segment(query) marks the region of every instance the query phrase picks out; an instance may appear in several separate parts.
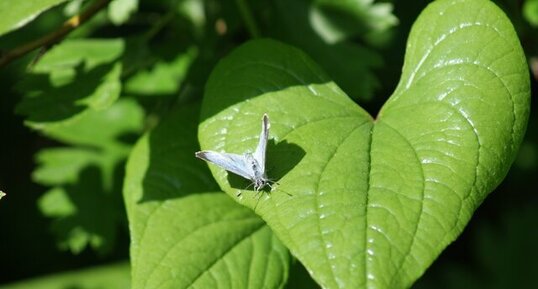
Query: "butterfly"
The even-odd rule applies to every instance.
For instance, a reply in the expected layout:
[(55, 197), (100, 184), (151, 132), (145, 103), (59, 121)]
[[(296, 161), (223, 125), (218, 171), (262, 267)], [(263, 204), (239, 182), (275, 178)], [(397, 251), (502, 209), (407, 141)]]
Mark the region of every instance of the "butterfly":
[(267, 178), (265, 170), (265, 158), (270, 124), (268, 114), (264, 114), (262, 118), (262, 127), (258, 144), (254, 153), (247, 152), (243, 154), (239, 154), (210, 151), (200, 151), (195, 153), (196, 157), (214, 164), (226, 170), (251, 181), (254, 186), (254, 188), (257, 192), (264, 188), (267, 184), (271, 188), (271, 180)]

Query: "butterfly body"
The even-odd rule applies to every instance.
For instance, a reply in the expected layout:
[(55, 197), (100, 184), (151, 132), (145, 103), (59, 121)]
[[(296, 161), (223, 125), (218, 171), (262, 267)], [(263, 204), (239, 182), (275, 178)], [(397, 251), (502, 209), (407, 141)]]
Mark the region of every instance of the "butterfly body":
[(267, 185), (270, 185), (270, 181), (267, 177), (265, 171), (265, 156), (269, 127), (269, 121), (268, 117), (265, 113), (262, 119), (262, 128), (257, 148), (254, 153), (247, 152), (243, 154), (238, 154), (222, 152), (209, 151), (200, 151), (195, 153), (196, 157), (212, 163), (226, 170), (242, 177), (251, 180), (255, 190), (258, 191)]

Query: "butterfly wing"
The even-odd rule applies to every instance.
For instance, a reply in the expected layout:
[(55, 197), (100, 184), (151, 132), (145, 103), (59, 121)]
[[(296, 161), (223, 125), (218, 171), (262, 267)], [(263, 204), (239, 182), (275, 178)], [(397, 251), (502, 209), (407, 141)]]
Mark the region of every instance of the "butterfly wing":
[(254, 172), (252, 171), (252, 167), (247, 164), (246, 156), (242, 155), (227, 153), (222, 153), (211, 151), (200, 151), (195, 153), (196, 157), (215, 164), (220, 167), (228, 171), (243, 177), (250, 180), (254, 179)]
[(262, 118), (262, 129), (260, 134), (259, 141), (258, 145), (253, 155), (263, 173), (265, 173), (265, 162), (266, 148), (268, 140), (269, 129), (270, 125), (268, 115), (264, 114)]

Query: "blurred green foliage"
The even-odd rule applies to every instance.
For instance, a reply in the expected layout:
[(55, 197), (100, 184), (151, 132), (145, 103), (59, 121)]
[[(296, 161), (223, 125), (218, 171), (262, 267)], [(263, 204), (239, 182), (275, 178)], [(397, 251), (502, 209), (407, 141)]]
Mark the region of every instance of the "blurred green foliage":
[(526, 0), (523, 7), (523, 15), (528, 22), (534, 27), (538, 27), (538, 1), (536, 0)]
[[(407, 35), (414, 20), (429, 1), (382, 1), (360, 0), (334, 1), (300, 0), (289, 1), (279, 0), (248, 1), (244, 0), (114, 0), (57, 45), (53, 44), (23, 56), (0, 70), (0, 189), (8, 194), (0, 199), (0, 288), (125, 288), (129, 268), (125, 264), (51, 276), (44, 279), (23, 281), (36, 276), (74, 270), (128, 259), (129, 240), (125, 210), (121, 194), (125, 162), (136, 140), (146, 132), (158, 125), (171, 108), (201, 99), (205, 83), (218, 60), (252, 37), (271, 37), (300, 48), (313, 58), (346, 93), (374, 116), (393, 90), (400, 76)], [(536, 257), (538, 198), (536, 194), (538, 166), (538, 119), (534, 103), (529, 126), (520, 154), (506, 180), (482, 205), (462, 236), (446, 250), (413, 288), (532, 288), (535, 284), (532, 273), (538, 269), (534, 261)], [(80, 13), (99, 0), (75, 0), (69, 1), (33, 0), (0, 2), (0, 50), (9, 51), (54, 31), (71, 16)], [(538, 1), (497, 0), (497, 4), (504, 10), (515, 26), (528, 59), (538, 56)], [(317, 286), (299, 262), (292, 262), (287, 288), (313, 288)], [(538, 75), (536, 66), (532, 72), (535, 81)], [(531, 93), (536, 97), (536, 80)]]
[(52, 289), (65, 288), (90, 289), (103, 288), (126, 289), (130, 288), (130, 267), (128, 263), (122, 262), (124, 263), (118, 263), (75, 271), (71, 272), (65, 272), (44, 277), (36, 278), (19, 282), (4, 286), (1, 288), (8, 289)]

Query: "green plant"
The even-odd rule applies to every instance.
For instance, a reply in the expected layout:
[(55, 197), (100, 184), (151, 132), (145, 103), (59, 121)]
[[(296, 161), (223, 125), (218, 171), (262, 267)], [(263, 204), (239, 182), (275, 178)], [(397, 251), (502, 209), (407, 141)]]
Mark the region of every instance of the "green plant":
[[(359, 36), (371, 48), (384, 42), (376, 37), (397, 23), (385, 4), (339, 2), (336, 6), (327, 1), (297, 1), (291, 4), (295, 12), (311, 10), (313, 14), (296, 14), (313, 20), (311, 30), (298, 27), (265, 33), (246, 15), (242, 15), (250, 35), (269, 35), (288, 43), (267, 39), (253, 39), (234, 49), (214, 66), (217, 57), (204, 59), (210, 49), (220, 46), (200, 37), (204, 28), (197, 25), (199, 1), (184, 1), (175, 8), (187, 14), (194, 44), (173, 49), (154, 39), (171, 37), (162, 30), (173, 17), (165, 18), (142, 35), (113, 39), (68, 38), (39, 58), (17, 87), (25, 96), (16, 109), (30, 127), (68, 147), (41, 149), (33, 180), (52, 188), (39, 201), (42, 213), (55, 218), (55, 231), (62, 246), (77, 254), (89, 246), (105, 255), (115, 247), (116, 228), (124, 222), (118, 191), (122, 189), (130, 235), (131, 288), (285, 288), (299, 261), (318, 285), (307, 279), (301, 283), (328, 288), (410, 288), (445, 248), (460, 235), (476, 208), (504, 178), (514, 160), (526, 128), (530, 107), (529, 70), (516, 33), (506, 15), (488, 0), (439, 0), (429, 5), (415, 22), (409, 35), (402, 75), (394, 92), (374, 118), (354, 102), (371, 100), (376, 85), (351, 78), (348, 71), (365, 72), (365, 80), (373, 80), (371, 66), (380, 67), (375, 49), (354, 47), (347, 40)], [(278, 182), (274, 189), (257, 193), (248, 188), (249, 182), (195, 158), (193, 153), (201, 148), (240, 153), (255, 147), (263, 112), (272, 118), (267, 155), (268, 176)], [(136, 9), (136, 1), (116, 1), (108, 7), (111, 24), (123, 24)], [(250, 11), (246, 1), (237, 2), (242, 14)], [(276, 0), (272, 11), (282, 11), (286, 5)], [(234, 30), (234, 17), (229, 17), (227, 29)], [(288, 14), (283, 13), (278, 16), (285, 25)], [(334, 64), (351, 62), (341, 70)], [(4, 32), (16, 25), (3, 23)], [(355, 68), (353, 60), (366, 60)], [(128, 155), (125, 176), (121, 170)], [(100, 25), (99, 17), (89, 24)], [(302, 47), (309, 55), (289, 44)], [(350, 54), (333, 55), (344, 50)]]

